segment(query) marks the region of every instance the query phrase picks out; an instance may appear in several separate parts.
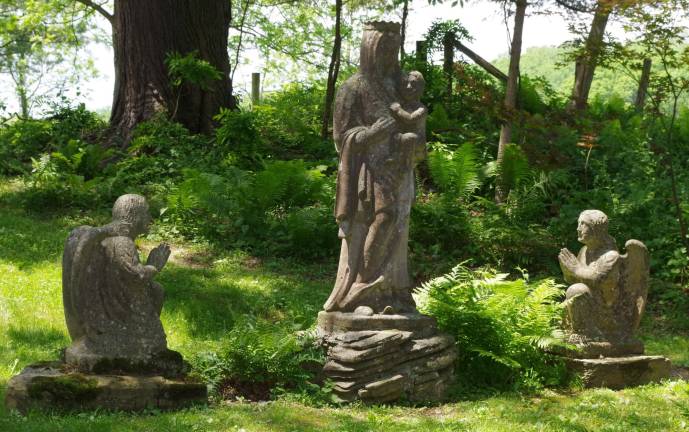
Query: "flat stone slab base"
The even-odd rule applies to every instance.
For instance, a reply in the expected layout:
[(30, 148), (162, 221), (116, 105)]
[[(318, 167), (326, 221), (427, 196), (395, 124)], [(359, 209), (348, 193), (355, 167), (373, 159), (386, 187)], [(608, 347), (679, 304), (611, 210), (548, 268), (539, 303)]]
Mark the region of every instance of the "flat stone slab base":
[(614, 389), (621, 389), (627, 387), (637, 386), (659, 381), (671, 377), (671, 361), (663, 356), (642, 356), (608, 357), (594, 359), (566, 359), (569, 369), (576, 372), (581, 376), (584, 386), (588, 388), (603, 387)]
[(397, 315), (363, 315), (335, 312), (320, 312), (319, 317), (319, 332), (327, 349), (327, 358), (323, 369), (324, 375), (333, 382), (333, 392), (342, 402), (359, 400), (369, 403), (381, 403), (404, 399), (415, 401), (441, 401), (453, 380), (453, 366), (457, 355), (453, 338), (439, 333), (433, 319), (419, 314)]
[(78, 411), (98, 409), (129, 411), (136, 411), (152, 408), (164, 410), (171, 410), (207, 402), (207, 387), (202, 383), (188, 381), (183, 378), (170, 379), (158, 376), (98, 375), (64, 371), (60, 362), (34, 364), (27, 367), (19, 374), (9, 381), (6, 389), (5, 404), (8, 409), (24, 413), (33, 409), (49, 411)]

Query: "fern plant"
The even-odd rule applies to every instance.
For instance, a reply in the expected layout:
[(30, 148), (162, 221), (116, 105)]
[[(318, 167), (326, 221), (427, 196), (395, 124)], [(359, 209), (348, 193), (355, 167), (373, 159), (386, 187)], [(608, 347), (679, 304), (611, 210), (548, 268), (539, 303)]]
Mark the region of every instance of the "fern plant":
[(455, 337), (459, 354), (457, 370), (461, 383), (502, 388), (536, 389), (546, 385), (558, 385), (564, 383), (566, 375), (562, 362), (548, 352), (560, 348), (571, 348), (566, 344), (560, 327), (562, 314), (561, 298), (563, 293), (562, 286), (558, 285), (550, 278), (531, 284), (526, 274), (510, 281), (508, 274), (498, 273), (491, 269), (470, 270), (462, 262), (449, 273), (424, 284), (415, 291), (415, 299), (421, 311), (436, 318), (440, 328)]
[(432, 179), (443, 192), (448, 192), (459, 199), (464, 201), (480, 186), (479, 175), (478, 176), (479, 167), (476, 160), (476, 151), (473, 143), (465, 143), (452, 153), (443, 146), (436, 144), (433, 151), (429, 153), (428, 164)]

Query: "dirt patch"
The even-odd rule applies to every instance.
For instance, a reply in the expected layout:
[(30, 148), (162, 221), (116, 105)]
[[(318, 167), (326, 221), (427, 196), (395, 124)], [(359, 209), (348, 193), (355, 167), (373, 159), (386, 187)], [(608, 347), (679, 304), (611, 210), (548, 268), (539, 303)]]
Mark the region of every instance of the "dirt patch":
[(687, 367), (677, 366), (673, 366), (671, 372), (671, 376), (674, 378), (678, 378), (682, 379), (686, 381), (689, 381), (689, 368)]
[(274, 383), (270, 382), (256, 382), (244, 381), (234, 378), (229, 378), (222, 382), (218, 387), (218, 391), (222, 399), (231, 401), (241, 399), (254, 402), (265, 401), (270, 400), (271, 390), (274, 386)]

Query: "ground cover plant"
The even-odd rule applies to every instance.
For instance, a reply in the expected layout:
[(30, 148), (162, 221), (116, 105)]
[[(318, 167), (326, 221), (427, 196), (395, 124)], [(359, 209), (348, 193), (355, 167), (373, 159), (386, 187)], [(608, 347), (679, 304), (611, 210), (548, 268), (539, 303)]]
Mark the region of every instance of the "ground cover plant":
[[(333, 262), (308, 264), (277, 258), (262, 259), (239, 253), (217, 255), (201, 244), (173, 243), (173, 260), (159, 277), (168, 294), (162, 317), (171, 348), (181, 351), (194, 364), (195, 372), (211, 378), (215, 367), (235, 367), (253, 372), (252, 382), (261, 373), (276, 384), (269, 403), (251, 403), (247, 399), (224, 403), (217, 396), (210, 405), (174, 413), (146, 412), (138, 415), (100, 412), (66, 415), (31, 413), (25, 418), (0, 408), (0, 431), (77, 431), (98, 430), (129, 431), (150, 430), (249, 431), (302, 430), (306, 431), (429, 430), (505, 430), (604, 430), (609, 431), (684, 430), (689, 421), (689, 385), (680, 379), (623, 391), (568, 389), (551, 390), (535, 387), (527, 393), (506, 389), (460, 389), (447, 404), (431, 407), (397, 407), (335, 406), (293, 371), (290, 360), (296, 352), (306, 357), (309, 353), (295, 347), (294, 331), (310, 328), (332, 286)], [(47, 214), (30, 213), (16, 204), (22, 187), (15, 179), (0, 182), (0, 219), (3, 232), (0, 238), (0, 357), (0, 398), (9, 378), (29, 363), (57, 357), (59, 349), (69, 343), (61, 303), (60, 259), (64, 238), (73, 226), (85, 223), (94, 224), (107, 219), (107, 212), (84, 213), (78, 210)], [(666, 305), (657, 314), (652, 311), (641, 327), (648, 353), (666, 355), (677, 365), (689, 365), (689, 337), (675, 330), (687, 322), (671, 315), (682, 313)], [(229, 395), (240, 380), (216, 383)], [(145, 250), (157, 238), (155, 232), (139, 245)], [(232, 360), (218, 362), (208, 358), (211, 353)]]

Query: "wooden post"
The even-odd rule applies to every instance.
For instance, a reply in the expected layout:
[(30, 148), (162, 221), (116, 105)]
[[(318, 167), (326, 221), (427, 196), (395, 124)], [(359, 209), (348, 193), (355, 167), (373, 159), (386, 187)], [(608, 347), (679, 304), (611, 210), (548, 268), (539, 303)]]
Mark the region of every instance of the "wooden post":
[(258, 105), (260, 101), (260, 73), (252, 73), (252, 91), (251, 96), (253, 105)]
[(638, 111), (642, 111), (644, 107), (650, 79), (651, 68), (652, 64), (652, 60), (648, 58), (644, 59), (643, 66), (636, 97), (635, 106)]
[(425, 40), (419, 40), (417, 41), (416, 42), (416, 58), (419, 63), (426, 64), (428, 63), (428, 60), (427, 45)]

